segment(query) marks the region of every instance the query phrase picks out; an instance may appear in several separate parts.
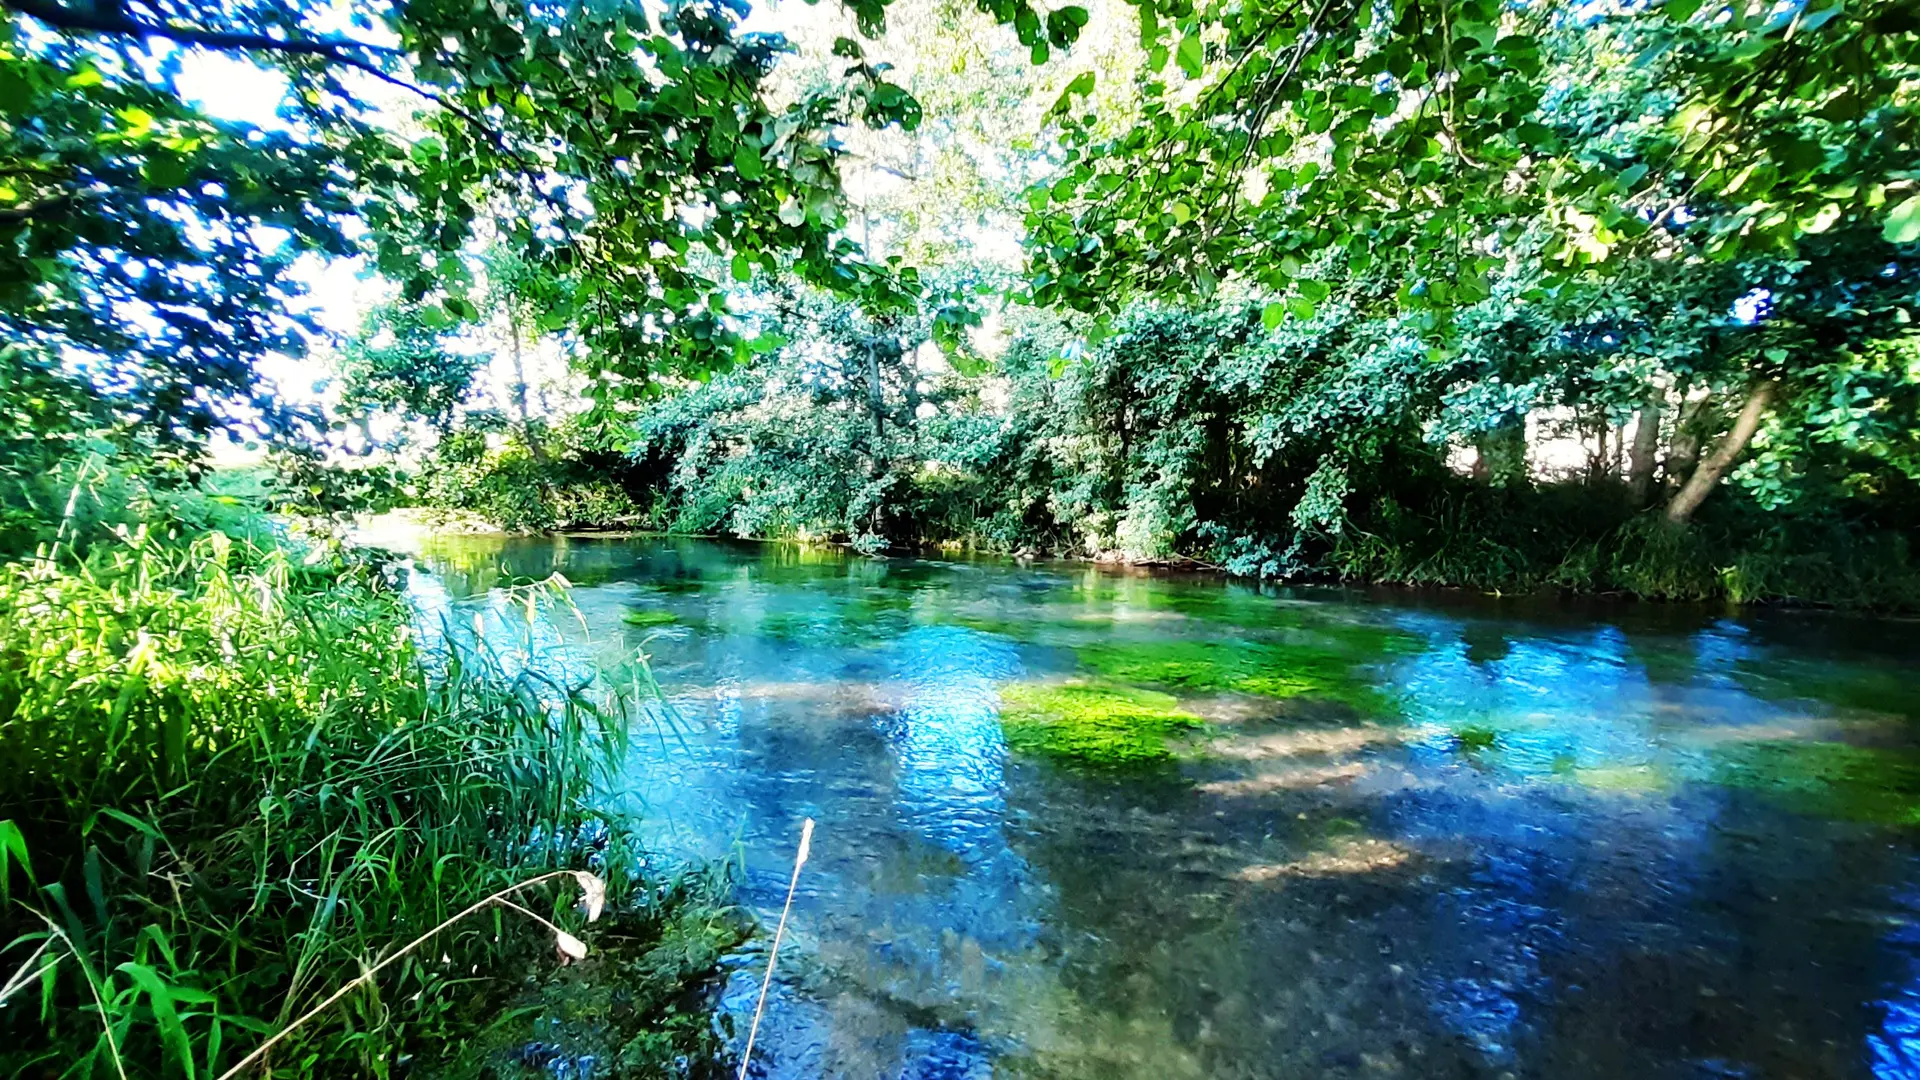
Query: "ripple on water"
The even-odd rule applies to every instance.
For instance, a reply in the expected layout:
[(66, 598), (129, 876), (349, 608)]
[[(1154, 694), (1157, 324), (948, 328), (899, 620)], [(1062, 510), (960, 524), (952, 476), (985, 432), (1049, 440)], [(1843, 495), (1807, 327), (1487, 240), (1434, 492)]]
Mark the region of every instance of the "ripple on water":
[[(640, 811), (660, 848), (687, 857), (735, 859), (744, 903), (777, 914), (801, 817), (820, 821), (756, 1058), (765, 1077), (1035, 1078), (1554, 1076), (1920, 1078), (1920, 872), (1910, 823), (1920, 802), (1908, 634), (1807, 617), (1736, 620), (1680, 608), (1511, 612), (1471, 601), (1394, 602), (1066, 568), (881, 560), (685, 541), (472, 541), (424, 557), (414, 591), (429, 629), (477, 625), (518, 663), (613, 672), (651, 628), (646, 647), (679, 715), (672, 730), (645, 728), (610, 799)], [(1017, 737), (1023, 688), (1076, 685), (1188, 719), (1154, 736), (1154, 770), (1110, 770)], [(496, 587), (559, 569), (575, 580), (580, 620), (524, 616)], [(750, 1013), (764, 954), (749, 946), (721, 994), (728, 1011)]]

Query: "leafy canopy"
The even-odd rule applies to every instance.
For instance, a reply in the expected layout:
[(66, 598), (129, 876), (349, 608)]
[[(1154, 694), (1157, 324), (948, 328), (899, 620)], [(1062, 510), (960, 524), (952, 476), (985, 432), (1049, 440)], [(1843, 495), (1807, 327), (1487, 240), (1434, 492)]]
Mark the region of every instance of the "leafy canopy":
[(1148, 64), (1137, 122), (1114, 126), (1063, 101), (1063, 175), (1030, 193), (1030, 289), (1036, 301), (1106, 314), (1136, 295), (1208, 296), (1226, 278), (1248, 280), (1277, 296), (1269, 320), (1308, 316), (1330, 291), (1325, 263), (1342, 258), (1356, 273), (1379, 267), (1400, 282), (1400, 306), (1444, 308), (1490, 295), (1489, 277), (1520, 251), (1556, 272), (1548, 287), (1627, 254), (1685, 250), (1710, 258), (1795, 254), (1803, 240), (1846, 225), (1868, 226), (1896, 245), (1920, 240), (1920, 190), (1914, 185), (1916, 106), (1910, 87), (1920, 56), (1920, 23), (1906, 4), (1807, 0), (1789, 3), (1504, 3), (1499, 0), (1300, 0), (1249, 4), (1177, 0), (1137, 4)]
[[(252, 359), (301, 352), (317, 329), (289, 310), (302, 288), (291, 270), (301, 253), (370, 255), (374, 270), (405, 285), (404, 301), (470, 319), (471, 242), (503, 243), (538, 271), (542, 331), (570, 336), (599, 396), (635, 395), (660, 372), (701, 375), (751, 355), (727, 314), (723, 282), (778, 271), (883, 308), (916, 304), (922, 287), (896, 264), (869, 262), (844, 235), (838, 127), (919, 123), (920, 106), (849, 40), (843, 78), (781, 106), (769, 101), (764, 81), (785, 46), (779, 36), (739, 32), (740, 0), (694, 0), (657, 9), (630, 3), (431, 0), (356, 6), (344, 28), (337, 7), (314, 0), (4, 0), (13, 18), (0, 28), (0, 318), (10, 338), (89, 369), (91, 383), (162, 429), (189, 441), (221, 423), (224, 404), (247, 396), (274, 427), (288, 420), (254, 385)], [(188, 104), (178, 81), (185, 56), (206, 50), (245, 57), (284, 76), (289, 92), (275, 131), (220, 121)], [(1023, 0), (988, 0), (984, 6), (1039, 57), (1073, 40), (1087, 16), (1071, 6), (1042, 16)], [(885, 5), (870, 0), (852, 5), (863, 29), (880, 27)]]

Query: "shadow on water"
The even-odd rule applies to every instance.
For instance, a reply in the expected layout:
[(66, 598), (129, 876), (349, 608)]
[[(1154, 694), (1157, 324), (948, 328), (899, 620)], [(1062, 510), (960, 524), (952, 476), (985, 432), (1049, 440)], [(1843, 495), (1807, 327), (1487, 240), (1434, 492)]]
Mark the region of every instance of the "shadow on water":
[[(554, 619), (529, 640), (567, 662), (613, 668), (643, 643), (682, 723), (672, 734), (643, 732), (613, 800), (642, 815), (657, 848), (678, 858), (737, 859), (746, 902), (777, 911), (801, 817), (820, 821), (755, 1069), (774, 1077), (1920, 1077), (1920, 873), (1912, 829), (1920, 807), (1911, 626), (1809, 613), (1736, 618), (1722, 611), (1283, 590), (1050, 565), (858, 559), (833, 551), (678, 540), (444, 538), (425, 545), (414, 587), (423, 604), (488, 611), (503, 584), (560, 572), (573, 582), (579, 620)], [(750, 1012), (760, 958), (744, 953), (725, 1006)]]

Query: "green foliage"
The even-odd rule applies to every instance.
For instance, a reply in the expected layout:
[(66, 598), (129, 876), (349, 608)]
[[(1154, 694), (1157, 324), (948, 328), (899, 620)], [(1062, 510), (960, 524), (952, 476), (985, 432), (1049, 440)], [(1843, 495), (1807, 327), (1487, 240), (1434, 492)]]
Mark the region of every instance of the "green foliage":
[[(1795, 422), (1763, 431), (1755, 462), (1691, 529), (1671, 529), (1637, 513), (1627, 478), (1610, 463), (1564, 480), (1529, 477), (1525, 460), (1528, 417), (1553, 414), (1621, 426), (1661, 395), (1665, 465), (1653, 462), (1649, 498), (1685, 478), (1680, 444), (1705, 442), (1738, 399), (1710, 389), (1724, 360), (1836, 321), (1794, 316), (1794, 326), (1754, 329), (1728, 319), (1742, 278), (1653, 272), (1621, 285), (1619, 306), (1602, 315), (1524, 304), (1505, 294), (1456, 312), (1460, 350), (1440, 356), (1418, 344), (1425, 314), (1367, 316), (1342, 300), (1267, 332), (1252, 305), (1198, 313), (1147, 307), (1130, 311), (1101, 343), (1088, 347), (1045, 319), (1027, 319), (992, 373), (924, 372), (910, 389), (906, 370), (882, 383), (880, 425), (842, 338), (810, 332), (751, 366), (644, 406), (638, 414), (634, 475), (654, 488), (652, 524), (663, 529), (911, 546), (941, 543), (1155, 561), (1193, 558), (1253, 577), (1318, 577), (1515, 591), (1552, 587), (1685, 599), (1796, 599), (1899, 608), (1913, 603), (1919, 579), (1900, 534), (1920, 518), (1920, 495), (1904, 468), (1912, 441), (1914, 371), (1904, 338), (1829, 348), (1790, 406)], [(1447, 460), (1454, 447), (1470, 447), (1488, 466), (1465, 476)]]
[(1033, 199), (1030, 285), (1041, 302), (1109, 313), (1144, 293), (1205, 298), (1236, 276), (1259, 284), (1295, 318), (1309, 319), (1331, 289), (1323, 258), (1335, 252), (1354, 270), (1382, 269), (1397, 285), (1397, 307), (1446, 309), (1490, 296), (1489, 275), (1520, 259), (1552, 269), (1549, 286), (1597, 279), (1584, 269), (1678, 245), (1713, 259), (1797, 251), (1800, 242), (1839, 229), (1871, 230), (1893, 244), (1911, 241), (1907, 139), (1919, 118), (1903, 85), (1915, 68), (1920, 26), (1896, 3), (1775, 10), (1680, 3), (1596, 9), (1570, 3), (1512, 7), (1485, 0), (1387, 5), (1141, 5), (1140, 44), (1149, 53), (1137, 110), (1122, 123), (1092, 113), (1063, 116), (1064, 167)]
[[(141, 528), (81, 559), (63, 556), (14, 564), (0, 573), (0, 793), (0, 810), (31, 854), (32, 880), (15, 870), (3, 922), (17, 958), (57, 931), (43, 1010), (6, 1010), (8, 1070), (54, 1066), (78, 1075), (100, 1074), (114, 1048), (141, 1075), (221, 1070), (267, 1033), (360, 972), (365, 963), (491, 891), (548, 868), (597, 864), (623, 896), (628, 885), (624, 830), (607, 831), (587, 796), (617, 759), (621, 722), (603, 725), (605, 705), (497, 670), (483, 653), (423, 654), (406, 604), (383, 586), (377, 569), (322, 547), (301, 558), (214, 532), (175, 543)], [(342, 1070), (385, 1076), (399, 1053), (436, 1046), (471, 1023), (488, 991), (471, 970), (506, 971), (552, 949), (550, 939), (529, 923), (476, 921), (445, 932), (431, 950), (452, 963), (405, 962), (293, 1037), (281, 1059), (304, 1073)]]
[(533, 531), (557, 528), (620, 528), (643, 523), (645, 512), (624, 483), (633, 469), (621, 456), (598, 449), (594, 430), (580, 418), (573, 418), (554, 431), (543, 433), (538, 453), (526, 442), (523, 432), (472, 426), (451, 432), (439, 441), (421, 473), (421, 499), (426, 505), (475, 513), (510, 531)]
[[(54, 20), (111, 21), (85, 8), (22, 1), (0, 30), (0, 338), (45, 366), (71, 359), (148, 437), (165, 446), (194, 442), (221, 423), (220, 404), (238, 398), (278, 427), (293, 420), (274, 399), (256, 391), (250, 361), (268, 353), (298, 356), (305, 350), (304, 319), (287, 315), (292, 260), (303, 250), (346, 255), (351, 249), (340, 222), (353, 206), (355, 181), (385, 185), (393, 174), (388, 154), (329, 138), (305, 140), (211, 120), (182, 101), (171, 82), (178, 62), (150, 62), (137, 38), (109, 39), (46, 32), (49, 23), (17, 18), (23, 10)], [(238, 18), (285, 22), (250, 6)]]
[(276, 448), (269, 456), (270, 484), (253, 494), (256, 506), (280, 512), (310, 515), (325, 515), (386, 511), (408, 499), (406, 478), (395, 466), (382, 462), (331, 462), (315, 449), (299, 444)]
[(1162, 693), (1102, 682), (1020, 683), (1001, 687), (1000, 719), (1009, 747), (1017, 751), (1044, 755), (1082, 765), (1105, 768), (1140, 768), (1165, 764), (1173, 758), (1167, 739), (1199, 726), (1199, 718), (1179, 708), (1173, 696)]
[(382, 408), (405, 419), (423, 421), (445, 434), (466, 397), (481, 358), (452, 350), (445, 338), (445, 316), (429, 320), (422, 304), (388, 303), (370, 311), (357, 335), (345, 343), (338, 362), (342, 378), (341, 407), (356, 415)]

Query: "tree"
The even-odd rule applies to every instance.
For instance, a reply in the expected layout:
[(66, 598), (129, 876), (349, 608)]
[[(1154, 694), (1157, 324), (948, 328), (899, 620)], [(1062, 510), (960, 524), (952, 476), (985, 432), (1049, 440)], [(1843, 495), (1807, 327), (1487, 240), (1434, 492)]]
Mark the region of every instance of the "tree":
[[(1432, 313), (1404, 329), (1444, 358), (1476, 348), (1465, 313), (1493, 298), (1585, 345), (1530, 354), (1522, 382), (1558, 381), (1560, 402), (1590, 409), (1603, 432), (1644, 416), (1628, 476), (1630, 498), (1650, 498), (1660, 426), (1671, 394), (1712, 392), (1688, 417), (1688, 429), (1746, 415), (1694, 470), (1691, 453), (1668, 456), (1689, 469), (1667, 517), (1682, 523), (1740, 458), (1774, 400), (1807, 384), (1797, 373), (1824, 367), (1840, 344), (1901, 329), (1886, 316), (1914, 300), (1913, 242), (1920, 238), (1920, 195), (1914, 194), (1916, 104), (1901, 88), (1916, 70), (1920, 26), (1898, 5), (1764, 7), (1534, 5), (1408, 0), (1385, 9), (1343, 3), (1140, 9), (1150, 71), (1180, 70), (1144, 79), (1137, 123), (1076, 112), (1062, 125), (1065, 163), (1056, 181), (1033, 189), (1029, 281), (1032, 298), (1101, 316), (1139, 295), (1202, 301), (1229, 282), (1263, 293), (1269, 330), (1337, 301), (1364, 314)], [(1772, 298), (1772, 316), (1761, 325), (1740, 324), (1730, 306), (1748, 293)], [(1453, 401), (1496, 400), (1507, 374), (1494, 365), (1486, 393), (1464, 386)], [(1476, 438), (1492, 429), (1471, 413), (1441, 422)]]
[(1357, 2), (1191, 5), (1181, 2), (1138, 6), (1149, 65), (1138, 121), (1107, 138), (1101, 117), (1072, 113), (1062, 127), (1066, 162), (1057, 181), (1035, 192), (1031, 276), (1036, 300), (1104, 313), (1143, 293), (1205, 297), (1222, 279), (1243, 278), (1309, 306), (1325, 298), (1326, 284), (1307, 264), (1336, 250), (1358, 271), (1379, 263), (1401, 280), (1400, 306), (1446, 306), (1480, 300), (1528, 222), (1546, 226), (1538, 258), (1566, 273), (1673, 242), (1679, 232), (1706, 257), (1793, 253), (1802, 239), (1844, 225), (1869, 225), (1897, 244), (1920, 239), (1920, 197), (1912, 188), (1917, 107), (1902, 88), (1914, 72), (1920, 25), (1901, 3), (1704, 6), (1693, 0), (1653, 5), (1504, 5), (1495, 0), (1398, 0), (1384, 8)]
[(346, 343), (340, 354), (341, 406), (355, 415), (384, 409), (406, 419), (424, 422), (443, 436), (451, 429), (457, 410), (468, 395), (480, 357), (450, 347), (448, 327), (444, 319), (429, 319), (422, 303), (390, 302), (370, 310), (358, 334)]
[[(173, 437), (191, 441), (221, 423), (223, 402), (247, 395), (270, 422), (287, 417), (254, 389), (251, 361), (267, 352), (299, 353), (314, 327), (284, 313), (299, 287), (288, 270), (299, 253), (370, 253), (378, 271), (403, 285), (405, 302), (440, 301), (452, 317), (471, 317), (469, 241), (492, 236), (545, 276), (540, 330), (569, 332), (603, 394), (633, 395), (657, 372), (701, 374), (746, 356), (717, 278), (780, 270), (827, 288), (899, 303), (895, 270), (867, 263), (843, 227), (836, 127), (918, 123), (919, 106), (876, 65), (853, 62), (837, 83), (776, 109), (761, 91), (784, 45), (777, 37), (736, 33), (739, 0), (698, 0), (657, 11), (629, 5), (431, 0), (356, 10), (350, 35), (321, 33), (333, 9), (314, 0), (161, 0), (140, 4), (52, 0), (4, 0), (14, 19), (0, 35), (0, 320), (14, 340), (88, 360), (96, 380)], [(242, 55), (288, 79), (284, 132), (217, 122), (182, 101), (177, 77), (186, 50)], [(1077, 7), (1051, 13), (1044, 28), (1025, 0), (992, 0), (992, 13), (1039, 53), (1078, 35)], [(854, 5), (865, 32), (882, 27), (882, 4)]]

